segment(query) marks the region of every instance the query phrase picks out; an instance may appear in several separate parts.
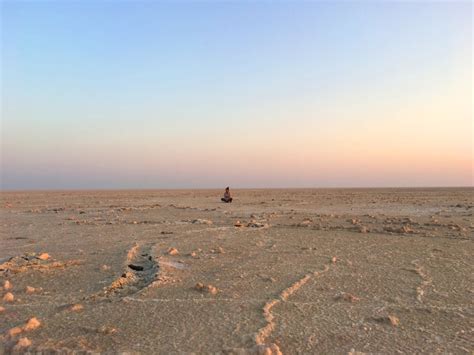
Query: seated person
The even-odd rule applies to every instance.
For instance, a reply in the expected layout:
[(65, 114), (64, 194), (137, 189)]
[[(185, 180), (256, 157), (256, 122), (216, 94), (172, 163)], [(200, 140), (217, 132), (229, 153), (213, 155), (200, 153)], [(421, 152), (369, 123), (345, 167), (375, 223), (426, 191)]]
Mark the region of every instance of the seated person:
[(226, 187), (225, 191), (224, 196), (225, 197), (221, 198), (221, 201), (228, 203), (231, 203), (232, 202), (232, 198), (230, 192), (229, 187)]

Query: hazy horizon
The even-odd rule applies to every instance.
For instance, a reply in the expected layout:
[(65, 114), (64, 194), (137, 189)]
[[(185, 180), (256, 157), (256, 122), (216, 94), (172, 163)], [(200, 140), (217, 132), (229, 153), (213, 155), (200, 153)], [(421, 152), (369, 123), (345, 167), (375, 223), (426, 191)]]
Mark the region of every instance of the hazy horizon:
[[(364, 186), (366, 187), (358, 186), (347, 187), (349, 186), (313, 187), (308, 186), (296, 187), (281, 187), (276, 186), (272, 187), (260, 187), (256, 186), (252, 187), (247, 187), (238, 186), (229, 188), (233, 191), (251, 190), (425, 190), (441, 190), (446, 189), (450, 190), (465, 189), (474, 189), (474, 186)], [(142, 188), (138, 187), (118, 187), (80, 188), (55, 188), (51, 189), (47, 188), (27, 189), (0, 189), (0, 192), (55, 192), (74, 192), (115, 191), (119, 192), (132, 191), (206, 191), (211, 190), (220, 191), (224, 191), (225, 185), (217, 187), (175, 187), (162, 188), (146, 187)]]
[(470, 187), (474, 185), (472, 102), (473, 62), (472, 53), (472, 5), (470, 1), (449, 2), (174, 2), (93, 2), (34, 2), (2, 1), (1, 6), (1, 190), (125, 189), (238, 188), (427, 187)]

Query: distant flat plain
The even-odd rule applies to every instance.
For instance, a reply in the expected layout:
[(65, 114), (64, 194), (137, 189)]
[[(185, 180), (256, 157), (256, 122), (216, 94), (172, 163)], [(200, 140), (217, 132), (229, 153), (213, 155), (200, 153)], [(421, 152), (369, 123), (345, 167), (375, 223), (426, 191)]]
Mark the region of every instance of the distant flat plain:
[(474, 188), (419, 188), (415, 189), (293, 189), (231, 190), (235, 201), (230, 205), (219, 201), (224, 190), (174, 190), (1, 192), (0, 231), (0, 353), (14, 351), (77, 351), (161, 353), (295, 354), (324, 353), (473, 353), (474, 346)]

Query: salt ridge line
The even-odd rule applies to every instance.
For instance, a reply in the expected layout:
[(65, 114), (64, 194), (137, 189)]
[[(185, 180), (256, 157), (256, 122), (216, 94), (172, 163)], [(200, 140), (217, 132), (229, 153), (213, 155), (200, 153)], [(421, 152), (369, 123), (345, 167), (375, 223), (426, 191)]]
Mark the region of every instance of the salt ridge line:
[(267, 301), (263, 308), (263, 315), (267, 323), (264, 327), (260, 328), (254, 338), (257, 347), (267, 349), (273, 354), (277, 355), (282, 354), (277, 345), (272, 343), (270, 344), (266, 343), (266, 339), (271, 335), (275, 328), (274, 316), (271, 312), (272, 308), (282, 302), (286, 302), (290, 296), (300, 289), (303, 286), (313, 277), (319, 277), (330, 269), (327, 264), (323, 270), (306, 274), (305, 276), (289, 286), (280, 293), (278, 298)]
[(423, 303), (423, 297), (425, 294), (426, 289), (432, 284), (432, 280), (431, 278), (425, 270), (420, 264), (419, 260), (414, 260), (410, 263), (415, 266), (414, 272), (422, 279), (420, 286), (416, 287), (416, 298), (418, 302)]

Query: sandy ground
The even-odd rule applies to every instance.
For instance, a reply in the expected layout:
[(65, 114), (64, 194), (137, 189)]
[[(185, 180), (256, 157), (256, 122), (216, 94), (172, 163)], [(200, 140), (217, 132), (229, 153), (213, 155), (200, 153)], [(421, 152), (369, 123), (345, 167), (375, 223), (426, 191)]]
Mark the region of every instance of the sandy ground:
[(250, 190), (233, 191), (234, 203), (224, 204), (219, 201), (223, 191), (100, 191), (78, 192), (5, 192), (1, 193), (0, 279), (0, 352), (65, 350), (158, 353), (301, 354), (318, 353), (474, 353), (474, 188), (461, 189), (400, 189)]

